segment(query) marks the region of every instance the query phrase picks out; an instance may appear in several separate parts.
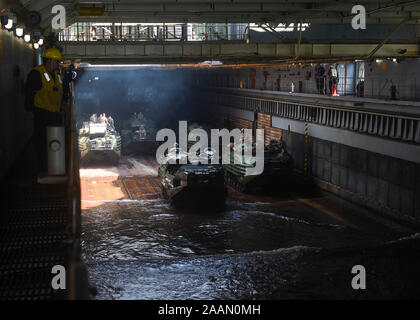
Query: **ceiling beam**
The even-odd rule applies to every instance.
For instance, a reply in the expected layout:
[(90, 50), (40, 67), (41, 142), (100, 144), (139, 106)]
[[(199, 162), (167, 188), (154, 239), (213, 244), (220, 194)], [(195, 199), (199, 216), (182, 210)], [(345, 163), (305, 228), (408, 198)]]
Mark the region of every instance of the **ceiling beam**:
[[(268, 43), (260, 44), (205, 42), (181, 42), (175, 43), (137, 42), (59, 42), (60, 46), (63, 48), (64, 58), (72, 60), (79, 59), (87, 62), (102, 61), (129, 61), (146, 62), (159, 60), (163, 63), (167, 61), (188, 61), (192, 62), (209, 60), (234, 61), (242, 62), (247, 61), (281, 61), (294, 58), (298, 45), (297, 43)], [(377, 48), (377, 44), (299, 44), (299, 59), (334, 59), (338, 60), (351, 59), (364, 59)], [(420, 44), (384, 44), (369, 58), (388, 57), (420, 57)]]

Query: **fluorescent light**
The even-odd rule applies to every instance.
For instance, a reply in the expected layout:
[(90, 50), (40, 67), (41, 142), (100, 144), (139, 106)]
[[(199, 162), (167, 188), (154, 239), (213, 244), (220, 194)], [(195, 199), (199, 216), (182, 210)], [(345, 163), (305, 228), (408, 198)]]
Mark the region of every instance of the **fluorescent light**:
[(30, 34), (26, 34), (24, 37), (24, 39), (26, 42), (30, 42), (31, 37)]
[(39, 44), (38, 43), (34, 43), (34, 45), (33, 45), (35, 49), (39, 49)]
[(8, 22), (5, 26), (6, 29), (10, 30), (13, 26), (13, 19), (8, 19)]
[(21, 37), (23, 36), (23, 30), (24, 32), (23, 28), (18, 27), (17, 29), (16, 27), (16, 36)]
[(41, 47), (44, 43), (44, 39), (42, 38), (40, 38), (38, 42), (38, 43)]

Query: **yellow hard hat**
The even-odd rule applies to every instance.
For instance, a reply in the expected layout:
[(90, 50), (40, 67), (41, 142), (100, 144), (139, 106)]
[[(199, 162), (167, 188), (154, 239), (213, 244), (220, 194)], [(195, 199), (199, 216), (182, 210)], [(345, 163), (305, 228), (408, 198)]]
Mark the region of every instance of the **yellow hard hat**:
[(51, 59), (59, 61), (63, 60), (62, 59), (62, 55), (60, 51), (56, 48), (51, 48), (47, 50), (46, 51), (42, 57), (44, 58)]

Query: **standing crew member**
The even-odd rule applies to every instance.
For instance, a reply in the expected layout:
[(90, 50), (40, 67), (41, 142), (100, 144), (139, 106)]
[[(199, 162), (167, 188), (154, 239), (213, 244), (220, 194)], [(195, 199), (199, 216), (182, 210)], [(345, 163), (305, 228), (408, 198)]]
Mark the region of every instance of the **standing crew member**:
[(114, 130), (115, 128), (114, 121), (112, 117), (110, 115), (108, 118), (108, 123)]
[(103, 123), (108, 124), (108, 120), (105, 113), (104, 113), (100, 115), (100, 123)]
[(33, 138), (35, 143), (37, 155), (37, 162), (38, 172), (46, 171), (47, 165), (47, 159), (46, 132), (48, 126), (61, 126), (63, 122), (61, 114), (61, 106), (63, 98), (63, 80), (59, 69), (59, 65), (62, 58), (61, 52), (57, 48), (52, 48), (47, 50), (43, 56), (43, 64), (35, 67), (29, 74), (27, 79), (25, 91), (25, 108), (29, 115), (34, 121), (34, 134)]
[(96, 123), (98, 122), (98, 118), (96, 113), (94, 113), (90, 118), (90, 122), (92, 123)]
[(63, 98), (67, 101), (69, 97), (70, 90), (69, 88), (71, 81), (73, 83), (77, 76), (77, 73), (76, 73), (74, 64), (70, 64), (69, 68), (68, 68), (64, 70), (63, 81), (64, 94)]
[(339, 81), (338, 74), (336, 67), (333, 65), (331, 65), (329, 71), (328, 70), (329, 82), (329, 89), (330, 95), (337, 95), (337, 85)]
[(145, 124), (146, 120), (147, 121), (142, 112), (139, 112), (138, 115), (138, 120), (141, 124)]
[(324, 95), (326, 94), (325, 81), (326, 77), (325, 76), (325, 71), (324, 67), (320, 64), (319, 63), (315, 69), (315, 76), (318, 94)]

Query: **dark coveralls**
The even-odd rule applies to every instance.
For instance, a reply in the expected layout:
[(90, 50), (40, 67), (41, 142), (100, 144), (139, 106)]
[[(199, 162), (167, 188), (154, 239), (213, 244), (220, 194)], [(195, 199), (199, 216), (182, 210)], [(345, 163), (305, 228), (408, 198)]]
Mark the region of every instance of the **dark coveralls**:
[(325, 73), (325, 69), (321, 66), (317, 66), (315, 70), (315, 75), (317, 90), (319, 94), (324, 95), (326, 94)]
[[(47, 170), (47, 126), (63, 126), (63, 121), (61, 112), (51, 112), (44, 109), (38, 108), (34, 105), (34, 99), (35, 95), (42, 87), (42, 83), (41, 74), (36, 70), (32, 70), (28, 75), (25, 87), (25, 108), (27, 112), (33, 112), (34, 116), (34, 133), (32, 139), (34, 145), (37, 153), (35, 159), (36, 159), (38, 172), (43, 172)], [(55, 75), (49, 73), (50, 78), (55, 80)]]

